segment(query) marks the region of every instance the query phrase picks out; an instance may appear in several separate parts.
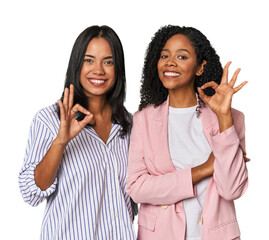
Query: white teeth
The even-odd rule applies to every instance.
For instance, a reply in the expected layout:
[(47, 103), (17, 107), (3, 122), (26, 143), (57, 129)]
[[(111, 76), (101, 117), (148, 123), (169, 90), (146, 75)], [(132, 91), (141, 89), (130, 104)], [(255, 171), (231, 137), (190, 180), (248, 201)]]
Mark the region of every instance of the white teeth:
[(167, 76), (179, 76), (180, 74), (181, 73), (171, 72), (164, 72), (164, 75)]
[(104, 83), (106, 81), (102, 80), (93, 79), (89, 80), (94, 83), (100, 84), (98, 83)]

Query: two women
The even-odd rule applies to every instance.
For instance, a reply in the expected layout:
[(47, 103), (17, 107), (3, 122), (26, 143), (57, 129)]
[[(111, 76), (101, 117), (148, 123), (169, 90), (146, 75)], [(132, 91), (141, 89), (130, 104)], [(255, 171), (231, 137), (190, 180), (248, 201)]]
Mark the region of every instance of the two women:
[(167, 26), (162, 28), (156, 33), (147, 50), (143, 72), (140, 104), (138, 112), (134, 114), (132, 131), (130, 141), (128, 165), (127, 191), (134, 201), (141, 204), (138, 220), (138, 239), (157, 239), (222, 240), (239, 239), (240, 234), (233, 201), (241, 196), (247, 188), (248, 176), (246, 165), (245, 134), (244, 117), (242, 113), (231, 108), (232, 96), (244, 86), (246, 82), (234, 87), (240, 69), (236, 70), (231, 80), (228, 82), (228, 73), (229, 63), (222, 69), (218, 56), (205, 36), (196, 29), (188, 27)]
[[(204, 35), (195, 29), (175, 26), (168, 26), (160, 29), (155, 35), (148, 48), (144, 66), (139, 111), (134, 115), (129, 154), (127, 191), (134, 200), (141, 204), (138, 222), (139, 226), (138, 239), (190, 239), (194, 240), (207, 239), (239, 239), (240, 235), (233, 200), (241, 196), (247, 188), (248, 177), (246, 163), (244, 115), (240, 112), (231, 108), (232, 95), (244, 86), (245, 82), (234, 88), (239, 69), (228, 82), (228, 70), (230, 63), (226, 65), (223, 72), (218, 56)], [(35, 206), (45, 199), (48, 200), (41, 233), (42, 239), (133, 239), (131, 201), (125, 190), (125, 181), (127, 161), (128, 135), (131, 123), (130, 116), (123, 105), (125, 94), (125, 81), (123, 52), (119, 39), (113, 30), (107, 27), (94, 27), (85, 30), (77, 39), (73, 48), (66, 77), (65, 89), (61, 101), (40, 111), (33, 120), (29, 137), (24, 164), (20, 174), (20, 184), (22, 195), (26, 201)]]
[(34, 206), (47, 199), (47, 203), (41, 231), (41, 239), (135, 239), (132, 224), (132, 210), (130, 197), (125, 193), (126, 181), (127, 158), (131, 120), (130, 115), (123, 105), (125, 97), (125, 73), (123, 49), (117, 34), (110, 28), (106, 26), (93, 26), (84, 30), (77, 38), (73, 47), (66, 75), (65, 88), (61, 100), (37, 113), (32, 123), (23, 166), (20, 172), (19, 180), (21, 193), (25, 201)]

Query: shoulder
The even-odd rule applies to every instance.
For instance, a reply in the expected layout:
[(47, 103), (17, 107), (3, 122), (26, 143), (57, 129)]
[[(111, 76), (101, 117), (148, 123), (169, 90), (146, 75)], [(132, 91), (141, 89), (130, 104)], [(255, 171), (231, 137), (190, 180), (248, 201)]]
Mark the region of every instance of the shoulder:
[[(209, 118), (217, 121), (217, 117), (213, 111), (206, 105), (200, 109), (203, 115), (204, 115)], [(232, 108), (231, 109), (232, 115), (235, 121), (238, 121), (236, 120), (244, 118), (244, 114), (240, 111), (236, 109)]]
[(141, 110), (138, 111), (133, 114), (133, 121), (137, 121), (137, 119), (150, 118), (148, 117), (152, 116), (153, 113), (156, 112), (156, 111), (159, 107), (160, 106), (156, 107), (154, 105), (150, 105), (146, 107)]
[(58, 107), (57, 103), (55, 103), (47, 107), (43, 108), (36, 113), (35, 118), (42, 122), (46, 122), (52, 120), (58, 119), (58, 112), (57, 114)]
[(60, 121), (58, 115), (58, 107), (57, 103), (55, 103), (47, 107), (43, 108), (37, 112), (33, 120), (32, 125), (36, 126), (40, 126), (41, 125), (48, 129), (49, 131), (55, 133), (53, 134), (57, 134), (57, 133), (59, 126)]

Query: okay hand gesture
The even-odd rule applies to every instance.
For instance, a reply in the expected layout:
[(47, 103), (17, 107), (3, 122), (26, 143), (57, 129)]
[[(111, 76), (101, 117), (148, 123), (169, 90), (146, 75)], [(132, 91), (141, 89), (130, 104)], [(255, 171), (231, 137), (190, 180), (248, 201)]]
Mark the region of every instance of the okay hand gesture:
[[(222, 78), (220, 85), (219, 85), (213, 81), (209, 82), (205, 84), (200, 88), (198, 88), (199, 94), (201, 98), (211, 109), (217, 116), (223, 116), (227, 115), (231, 113), (231, 105), (233, 94), (239, 91), (247, 82), (247, 81), (242, 82), (239, 86), (235, 87), (234, 86), (237, 79), (237, 77), (241, 69), (237, 69), (229, 83), (228, 80), (228, 69), (231, 63), (232, 62), (229, 62), (225, 65)], [(211, 87), (215, 90), (215, 94), (212, 96), (207, 96), (202, 90), (206, 88)]]
[[(89, 123), (93, 120), (93, 115), (86, 109), (81, 106), (82, 105), (77, 104), (73, 107), (74, 95), (74, 86), (70, 84), (70, 89), (66, 88), (65, 87), (63, 102), (59, 99), (58, 102), (60, 109), (60, 124), (58, 133), (57, 138), (60, 143), (64, 145), (67, 145), (70, 140), (77, 136), (80, 131)], [(79, 111), (86, 115), (85, 118), (81, 121), (77, 121), (75, 117), (75, 114)]]

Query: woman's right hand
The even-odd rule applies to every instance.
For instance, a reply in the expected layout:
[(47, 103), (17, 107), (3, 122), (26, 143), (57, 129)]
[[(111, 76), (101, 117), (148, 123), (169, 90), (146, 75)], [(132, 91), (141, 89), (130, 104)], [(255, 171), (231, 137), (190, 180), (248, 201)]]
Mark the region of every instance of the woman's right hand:
[[(77, 104), (73, 107), (74, 95), (74, 87), (71, 83), (70, 88), (71, 89), (65, 88), (63, 102), (59, 99), (58, 102), (60, 109), (60, 124), (58, 132), (58, 134), (55, 140), (61, 145), (66, 146), (70, 140), (77, 136), (82, 129), (93, 120), (93, 115), (86, 109), (81, 106), (82, 105)], [(79, 111), (86, 115), (84, 119), (80, 121), (75, 120), (75, 114)]]

